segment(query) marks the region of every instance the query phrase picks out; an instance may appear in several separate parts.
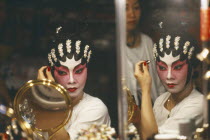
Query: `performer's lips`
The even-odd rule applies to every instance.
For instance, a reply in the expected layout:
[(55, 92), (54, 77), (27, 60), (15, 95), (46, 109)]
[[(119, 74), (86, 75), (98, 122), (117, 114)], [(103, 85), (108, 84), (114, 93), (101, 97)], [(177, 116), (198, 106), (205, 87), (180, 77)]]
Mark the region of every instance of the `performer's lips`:
[(176, 85), (172, 83), (171, 84), (167, 84), (167, 86), (170, 88), (172, 88)]
[(68, 89), (69, 92), (73, 92), (77, 90), (77, 88), (68, 88)]

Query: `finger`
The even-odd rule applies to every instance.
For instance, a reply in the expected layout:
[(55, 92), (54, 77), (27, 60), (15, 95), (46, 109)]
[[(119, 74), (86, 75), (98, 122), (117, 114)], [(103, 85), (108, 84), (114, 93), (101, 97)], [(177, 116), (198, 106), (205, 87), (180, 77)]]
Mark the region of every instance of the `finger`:
[(46, 71), (46, 75), (48, 80), (55, 81), (50, 70), (48, 68)]
[(136, 63), (135, 67), (135, 71), (134, 74), (136, 78), (139, 74), (142, 74), (142, 72), (140, 68), (140, 64), (141, 66), (144, 61), (138, 61), (140, 62)]
[(142, 65), (143, 61), (139, 61), (139, 62), (135, 64), (135, 72), (137, 73), (141, 72), (140, 66)]
[(44, 72), (44, 71), (47, 67), (48, 66), (44, 66), (42, 67), (38, 70), (38, 74), (37, 78), (38, 80), (47, 79), (47, 77), (45, 77)]
[(145, 60), (143, 63), (143, 69), (146, 75), (147, 74), (149, 73), (148, 68), (149, 67), (147, 63), (146, 62)]

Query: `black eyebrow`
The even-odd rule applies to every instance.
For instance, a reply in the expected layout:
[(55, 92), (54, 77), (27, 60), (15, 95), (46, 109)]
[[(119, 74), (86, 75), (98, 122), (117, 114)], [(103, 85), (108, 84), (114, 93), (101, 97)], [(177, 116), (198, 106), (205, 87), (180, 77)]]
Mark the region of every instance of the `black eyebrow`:
[(173, 66), (175, 62), (176, 63), (181, 60), (178, 60), (172, 63)]
[[(181, 60), (178, 60), (172, 63), (173, 66), (175, 62), (176, 63)], [(185, 63), (182, 61), (181, 61), (181, 62)], [(181, 63), (181, 65), (182, 65), (182, 64)]]
[(79, 67), (81, 65), (83, 65), (81, 63), (75, 67), (75, 69)]
[[(181, 61), (179, 59), (177, 60), (171, 64), (174, 65), (174, 63), (178, 63), (176, 62)], [(164, 63), (166, 62), (159, 60), (166, 65), (168, 64)]]
[(165, 62), (160, 60), (160, 62), (165, 63), (163, 64), (167, 65)]

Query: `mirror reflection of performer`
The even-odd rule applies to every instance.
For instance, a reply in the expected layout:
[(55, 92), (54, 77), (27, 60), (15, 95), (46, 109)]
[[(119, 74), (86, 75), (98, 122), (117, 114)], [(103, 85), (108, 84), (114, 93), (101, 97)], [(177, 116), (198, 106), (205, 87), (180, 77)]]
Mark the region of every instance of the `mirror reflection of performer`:
[(139, 105), (140, 98), (141, 94), (141, 90), (137, 83), (137, 82), (134, 76), (133, 76), (135, 64), (140, 60), (149, 60), (151, 61), (150, 66), (151, 64), (150, 70), (150, 74), (153, 78), (152, 85), (152, 89), (151, 94), (152, 92), (152, 98), (153, 102), (154, 102), (156, 98), (161, 94), (159, 93), (163, 93), (165, 90), (159, 79), (159, 77), (157, 76), (155, 64), (153, 60), (152, 47), (153, 49), (153, 42), (151, 38), (145, 34), (139, 31), (139, 24), (141, 20), (142, 12), (142, 0), (126, 0), (126, 33), (127, 45), (125, 49), (127, 58), (126, 61), (127, 61), (126, 78), (126, 83), (131, 92), (134, 96), (137, 104)]
[(65, 127), (61, 129), (55, 134), (53, 138), (61, 139), (65, 140), (69, 139), (73, 140), (76, 139), (77, 135), (81, 129), (87, 129), (91, 124), (95, 123), (100, 125), (103, 124), (110, 126), (110, 119), (107, 108), (103, 102), (99, 99), (95, 97), (91, 96), (83, 91), (84, 87), (86, 83), (87, 77), (88, 64), (91, 58), (91, 52), (92, 54), (91, 47), (85, 41), (81, 41), (81, 39), (73, 39), (68, 31), (63, 27), (58, 27), (56, 31), (56, 38), (53, 43), (53, 47), (48, 55), (49, 65), (51, 66), (44, 66), (39, 69), (38, 74), (38, 79), (47, 79), (52, 80), (60, 84), (65, 88), (66, 88), (69, 94), (72, 99), (73, 107), (72, 115), (69, 121)]
[[(157, 133), (178, 132), (180, 131), (179, 126), (180, 122), (187, 119), (191, 119), (195, 121), (195, 126), (198, 127), (201, 125), (203, 118), (203, 96), (200, 92), (195, 89), (192, 78), (193, 74), (193, 70), (197, 64), (196, 54), (198, 47), (194, 39), (193, 41), (190, 35), (183, 34), (183, 36), (175, 35), (168, 35), (161, 38), (157, 44), (154, 44), (154, 56), (156, 60), (156, 65), (158, 74), (163, 84), (167, 91), (158, 97), (155, 102), (154, 106), (152, 109), (151, 96), (151, 87), (152, 79), (149, 73), (148, 65), (143, 61), (138, 62), (135, 67), (135, 76), (138, 81), (140, 86), (142, 89), (141, 121), (141, 135), (144, 140), (149, 137), (155, 133)], [(139, 67), (141, 65), (144, 67), (142, 72)]]

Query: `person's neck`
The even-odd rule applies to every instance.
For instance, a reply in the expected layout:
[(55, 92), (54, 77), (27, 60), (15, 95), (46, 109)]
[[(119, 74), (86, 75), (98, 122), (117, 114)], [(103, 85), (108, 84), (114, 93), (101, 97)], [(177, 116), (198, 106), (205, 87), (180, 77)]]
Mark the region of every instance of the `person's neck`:
[(190, 94), (193, 89), (193, 85), (192, 81), (189, 81), (189, 82), (186, 86), (184, 90), (176, 94), (171, 94), (171, 98), (174, 104), (175, 105), (179, 103), (180, 102)]
[(78, 94), (80, 95), (74, 98), (72, 98), (72, 105), (74, 106), (78, 104), (83, 98), (84, 94), (84, 91), (82, 94)]
[(126, 41), (127, 39), (127, 46), (131, 48), (133, 48), (137, 47), (140, 43), (140, 38), (138, 33), (134, 31), (129, 31), (131, 32), (127, 32)]

